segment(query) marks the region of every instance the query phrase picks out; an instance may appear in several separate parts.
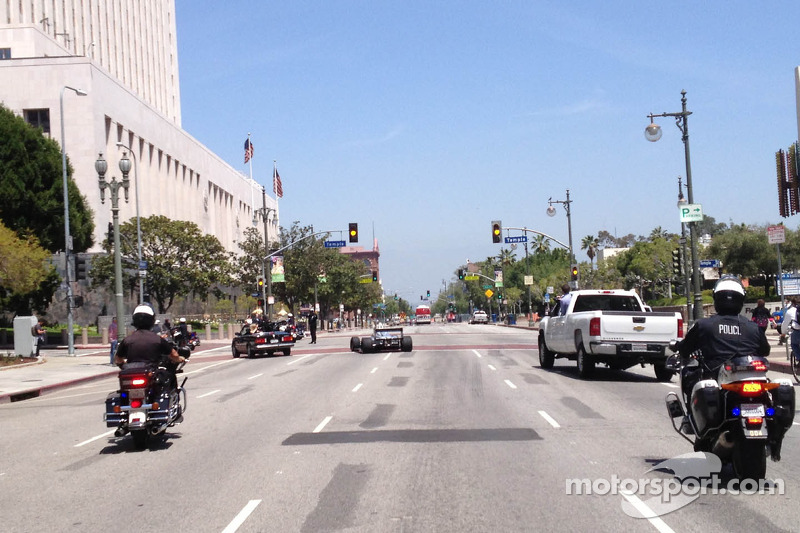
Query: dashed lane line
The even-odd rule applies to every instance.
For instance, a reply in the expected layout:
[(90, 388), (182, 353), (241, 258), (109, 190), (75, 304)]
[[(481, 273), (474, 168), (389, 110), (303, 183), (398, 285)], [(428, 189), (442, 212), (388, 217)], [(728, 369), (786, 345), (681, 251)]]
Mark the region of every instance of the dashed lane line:
[(196, 397), (198, 399), (206, 397), (214, 394), (221, 391), (220, 389), (217, 389), (201, 395)]
[(318, 433), (329, 423), (332, 418), (332, 416), (327, 416), (313, 431), (313, 433)]
[(111, 435), (116, 431), (113, 429), (109, 431), (91, 438), (78, 444), (74, 445), (74, 447), (80, 447), (90, 443)]
[(359, 383), (359, 384), (355, 386), (352, 390), (354, 393), (358, 391), (363, 385), (363, 383)]
[(667, 525), (662, 519), (657, 516), (655, 512), (633, 493), (625, 490), (620, 490), (619, 493), (629, 502), (661, 533), (674, 533), (674, 530)]
[(221, 533), (235, 533), (238, 529), (255, 509), (260, 504), (262, 500), (258, 500), (250, 500), (245, 506), (237, 515), (226, 527)]
[(509, 387), (513, 389), (517, 389), (517, 387), (514, 383), (507, 379), (506, 378), (505, 382)]
[(547, 422), (551, 424), (552, 427), (556, 428), (560, 428), (561, 426), (548, 414), (544, 411), (538, 411), (538, 412)]

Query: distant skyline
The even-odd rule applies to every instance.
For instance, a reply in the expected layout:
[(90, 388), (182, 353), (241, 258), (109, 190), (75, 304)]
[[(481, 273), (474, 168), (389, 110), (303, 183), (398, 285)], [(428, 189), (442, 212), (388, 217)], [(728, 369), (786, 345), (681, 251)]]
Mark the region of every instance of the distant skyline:
[(467, 261), (477, 262), (500, 253), (501, 245), (491, 243), (490, 223), (532, 228), (567, 243), (567, 219), (560, 204), (555, 217), (547, 217), (548, 199), (563, 200), (570, 189), (573, 245), (579, 261), (589, 260), (579, 246), (582, 238), (604, 230), (616, 235), (649, 235), (654, 227), (678, 233), (677, 177), (685, 178), (684, 147), (673, 118), (656, 119), (663, 129), (663, 139), (653, 144), (643, 138), (648, 114), (681, 111), (681, 90), (687, 91), (694, 198), (716, 222), (758, 224), (783, 223), (797, 229), (800, 218), (779, 218), (774, 154), (798, 139), (795, 69), (800, 62), (797, 2), (780, 1), (767, 4), (723, 2), (652, 4), (520, 1), (493, 3), (466, 1), (209, 2), (176, 1), (183, 128), (247, 176), (242, 144), (252, 132), (254, 178), (272, 192), (273, 159), (282, 178), (281, 225), (288, 228), (295, 221), (321, 229), (338, 228), (345, 234), (349, 222), (359, 222), (362, 247), (371, 248), (373, 226), (381, 253), (381, 277), (385, 291), (415, 302), (429, 289), (434, 297)]

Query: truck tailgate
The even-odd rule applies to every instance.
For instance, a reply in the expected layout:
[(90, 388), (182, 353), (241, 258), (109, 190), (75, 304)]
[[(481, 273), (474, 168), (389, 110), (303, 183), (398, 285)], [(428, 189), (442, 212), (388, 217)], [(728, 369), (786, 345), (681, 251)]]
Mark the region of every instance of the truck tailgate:
[(609, 311), (603, 311), (600, 319), (601, 337), (605, 340), (625, 340), (637, 342), (666, 342), (677, 337), (678, 323), (678, 318), (674, 313), (658, 312), (642, 312), (638, 313)]

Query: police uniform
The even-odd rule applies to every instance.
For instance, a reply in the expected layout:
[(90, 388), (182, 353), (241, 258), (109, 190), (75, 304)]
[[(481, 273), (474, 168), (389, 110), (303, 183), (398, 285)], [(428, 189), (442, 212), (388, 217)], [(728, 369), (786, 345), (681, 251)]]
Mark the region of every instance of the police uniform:
[(152, 331), (143, 329), (138, 329), (124, 339), (120, 344), (117, 350), (117, 355), (128, 363), (139, 362), (147, 362), (157, 364), (165, 357), (170, 355), (173, 349), (173, 344)]

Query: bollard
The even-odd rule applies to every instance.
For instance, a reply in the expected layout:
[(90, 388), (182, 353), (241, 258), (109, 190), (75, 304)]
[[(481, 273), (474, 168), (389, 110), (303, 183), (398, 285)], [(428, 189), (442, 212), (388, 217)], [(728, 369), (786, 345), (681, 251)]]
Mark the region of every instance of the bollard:
[(84, 346), (88, 345), (88, 328), (84, 326), (81, 330), (81, 339), (82, 343)]
[(232, 324), (228, 324), (228, 328), (229, 336), (230, 339), (233, 339), (235, 334), (235, 325), (231, 323)]
[(210, 323), (206, 323), (205, 328), (205, 339), (206, 341), (210, 341), (212, 339), (211, 334), (211, 325)]
[(221, 323), (220, 322), (218, 331), (220, 340), (224, 340), (225, 338), (225, 336), (224, 325)]

